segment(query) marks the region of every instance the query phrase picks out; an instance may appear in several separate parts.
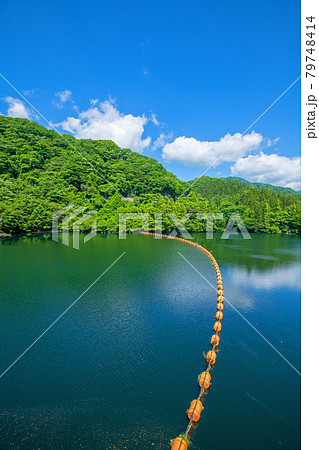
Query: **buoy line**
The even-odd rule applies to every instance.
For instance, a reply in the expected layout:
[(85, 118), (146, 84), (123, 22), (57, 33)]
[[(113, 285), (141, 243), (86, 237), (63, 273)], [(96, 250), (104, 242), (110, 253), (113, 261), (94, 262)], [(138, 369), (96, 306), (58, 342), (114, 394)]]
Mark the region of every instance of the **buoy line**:
[(140, 232), (144, 235), (156, 236), (170, 239), (174, 239), (188, 244), (198, 248), (204, 252), (210, 259), (216, 271), (217, 283), (217, 310), (215, 318), (216, 320), (213, 327), (214, 331), (211, 340), (211, 349), (205, 356), (207, 365), (207, 369), (198, 376), (198, 381), (200, 388), (198, 397), (192, 401), (188, 410), (187, 409), (187, 414), (189, 421), (185, 432), (171, 441), (171, 446), (172, 450), (187, 450), (189, 443), (189, 436), (194, 423), (199, 422), (203, 408), (202, 399), (204, 394), (209, 388), (211, 384), (211, 371), (215, 366), (220, 339), (221, 325), (223, 314), (224, 304), (222, 278), (218, 264), (212, 254), (206, 249), (200, 245), (188, 240), (163, 234), (147, 232)]

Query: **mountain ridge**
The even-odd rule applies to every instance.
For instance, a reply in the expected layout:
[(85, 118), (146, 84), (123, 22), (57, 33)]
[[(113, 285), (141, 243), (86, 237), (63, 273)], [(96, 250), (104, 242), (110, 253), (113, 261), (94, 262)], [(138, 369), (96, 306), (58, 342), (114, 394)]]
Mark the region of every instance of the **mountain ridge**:
[(249, 186), (253, 185), (257, 188), (262, 188), (271, 189), (277, 192), (293, 195), (299, 198), (301, 191), (297, 191), (289, 187), (274, 185), (268, 183), (256, 182), (251, 182), (243, 178), (239, 177), (227, 176), (229, 177), (222, 177), (222, 180), (223, 179), (231, 181), (235, 181), (244, 183)]

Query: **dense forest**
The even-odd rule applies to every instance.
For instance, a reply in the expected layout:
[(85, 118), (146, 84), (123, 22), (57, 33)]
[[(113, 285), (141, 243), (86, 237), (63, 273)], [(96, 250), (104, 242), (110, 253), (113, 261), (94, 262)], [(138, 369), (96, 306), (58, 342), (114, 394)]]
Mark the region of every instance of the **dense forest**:
[(243, 183), (248, 186), (252, 186), (252, 185), (256, 188), (264, 188), (268, 189), (273, 190), (278, 193), (290, 194), (291, 195), (299, 199), (301, 198), (301, 196), (300, 191), (296, 191), (288, 187), (274, 186), (273, 185), (259, 182), (254, 182), (252, 183), (242, 178), (230, 176), (222, 179)]
[[(223, 231), (231, 213), (239, 213), (249, 232), (278, 233), (300, 233), (300, 194), (292, 190), (293, 194), (255, 186), (241, 181), (204, 177), (200, 178), (196, 184), (181, 181), (173, 174), (167, 171), (157, 160), (117, 146), (114, 142), (107, 140), (76, 139), (69, 135), (61, 136), (57, 133), (29, 120), (0, 116), (0, 232), (9, 234), (29, 232), (41, 230), (50, 230), (52, 225), (52, 214), (72, 202), (99, 212), (96, 216), (98, 231), (111, 232), (118, 232), (119, 213), (128, 212), (147, 212), (151, 215), (150, 226), (154, 228), (154, 213), (163, 213), (163, 231), (170, 232), (175, 226), (166, 215), (171, 212), (181, 219), (185, 213), (210, 212), (221, 212), (225, 218), (214, 221), (214, 230)], [(197, 219), (194, 213), (186, 224), (187, 231), (205, 231), (205, 221)], [(190, 185), (191, 187), (184, 196), (178, 198)], [(87, 229), (91, 226), (89, 221), (82, 226)], [(99, 174), (91, 167), (89, 162), (97, 169)], [(132, 227), (141, 225), (132, 223)]]

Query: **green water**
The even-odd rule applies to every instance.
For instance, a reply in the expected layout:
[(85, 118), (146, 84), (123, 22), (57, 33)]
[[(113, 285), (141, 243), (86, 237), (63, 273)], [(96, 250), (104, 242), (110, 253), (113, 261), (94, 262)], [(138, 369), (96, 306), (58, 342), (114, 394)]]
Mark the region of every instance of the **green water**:
[[(196, 248), (175, 241), (157, 240), (147, 236), (129, 235), (126, 240), (119, 240), (117, 235), (99, 235), (76, 250), (52, 241), (50, 234), (1, 239), (0, 251), (1, 265), (0, 317), (1, 373), (76, 299), (81, 295), (114, 260), (124, 252), (123, 257), (1, 378), (0, 449), (166, 449), (170, 439), (183, 432), (187, 424), (185, 411), (198, 393), (197, 376), (205, 367), (202, 352), (208, 351), (216, 307), (216, 293), (180, 256), (179, 251), (215, 286), (215, 276), (208, 258)], [(300, 449), (300, 376), (225, 302), (221, 343), (210, 392), (205, 398), (203, 415), (198, 427), (192, 434), (193, 449), (209, 450), (254, 449)], [(225, 296), (300, 372), (300, 239), (295, 236), (253, 235), (251, 240), (235, 239), (221, 240), (219, 234), (212, 240), (206, 240), (204, 235), (194, 235), (195, 239), (211, 251), (219, 263), (223, 278)]]

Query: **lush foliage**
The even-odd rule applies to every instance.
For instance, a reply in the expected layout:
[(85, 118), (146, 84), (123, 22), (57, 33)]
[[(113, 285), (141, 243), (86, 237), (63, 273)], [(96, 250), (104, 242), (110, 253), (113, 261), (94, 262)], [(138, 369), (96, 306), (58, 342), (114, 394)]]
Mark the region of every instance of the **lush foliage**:
[(252, 185), (256, 188), (264, 188), (268, 189), (273, 190), (278, 193), (287, 194), (289, 194), (300, 200), (301, 196), (300, 191), (296, 191), (288, 187), (275, 186), (268, 184), (257, 182), (252, 183), (242, 178), (229, 176), (230, 177), (225, 178), (225, 180), (236, 181), (242, 183), (243, 183), (248, 186), (252, 186)]
[[(51, 229), (52, 214), (71, 202), (97, 211), (98, 231), (118, 231), (119, 213), (128, 212), (147, 212), (151, 214), (150, 227), (154, 227), (154, 213), (164, 213), (163, 224), (165, 233), (172, 230), (175, 224), (164, 214), (173, 213), (180, 218), (188, 212), (223, 212), (224, 218), (215, 222), (215, 228), (218, 232), (223, 230), (231, 213), (239, 213), (249, 231), (271, 233), (300, 232), (300, 200), (292, 195), (281, 194), (269, 189), (259, 189), (241, 182), (205, 177), (201, 178), (183, 197), (177, 198), (191, 185), (181, 181), (154, 159), (139, 154), (128, 149), (121, 149), (113, 141), (97, 140), (78, 140), (71, 136), (65, 135), (70, 144), (55, 132), (25, 119), (16, 119), (0, 116), (0, 233), (17, 233)], [(205, 231), (205, 221), (199, 219), (193, 214), (186, 224), (188, 231)], [(140, 227), (140, 223), (132, 222), (132, 226)], [(99, 174), (91, 167), (89, 162), (97, 169)], [(90, 227), (90, 220), (83, 227)], [(121, 197), (131, 197), (129, 201)]]

